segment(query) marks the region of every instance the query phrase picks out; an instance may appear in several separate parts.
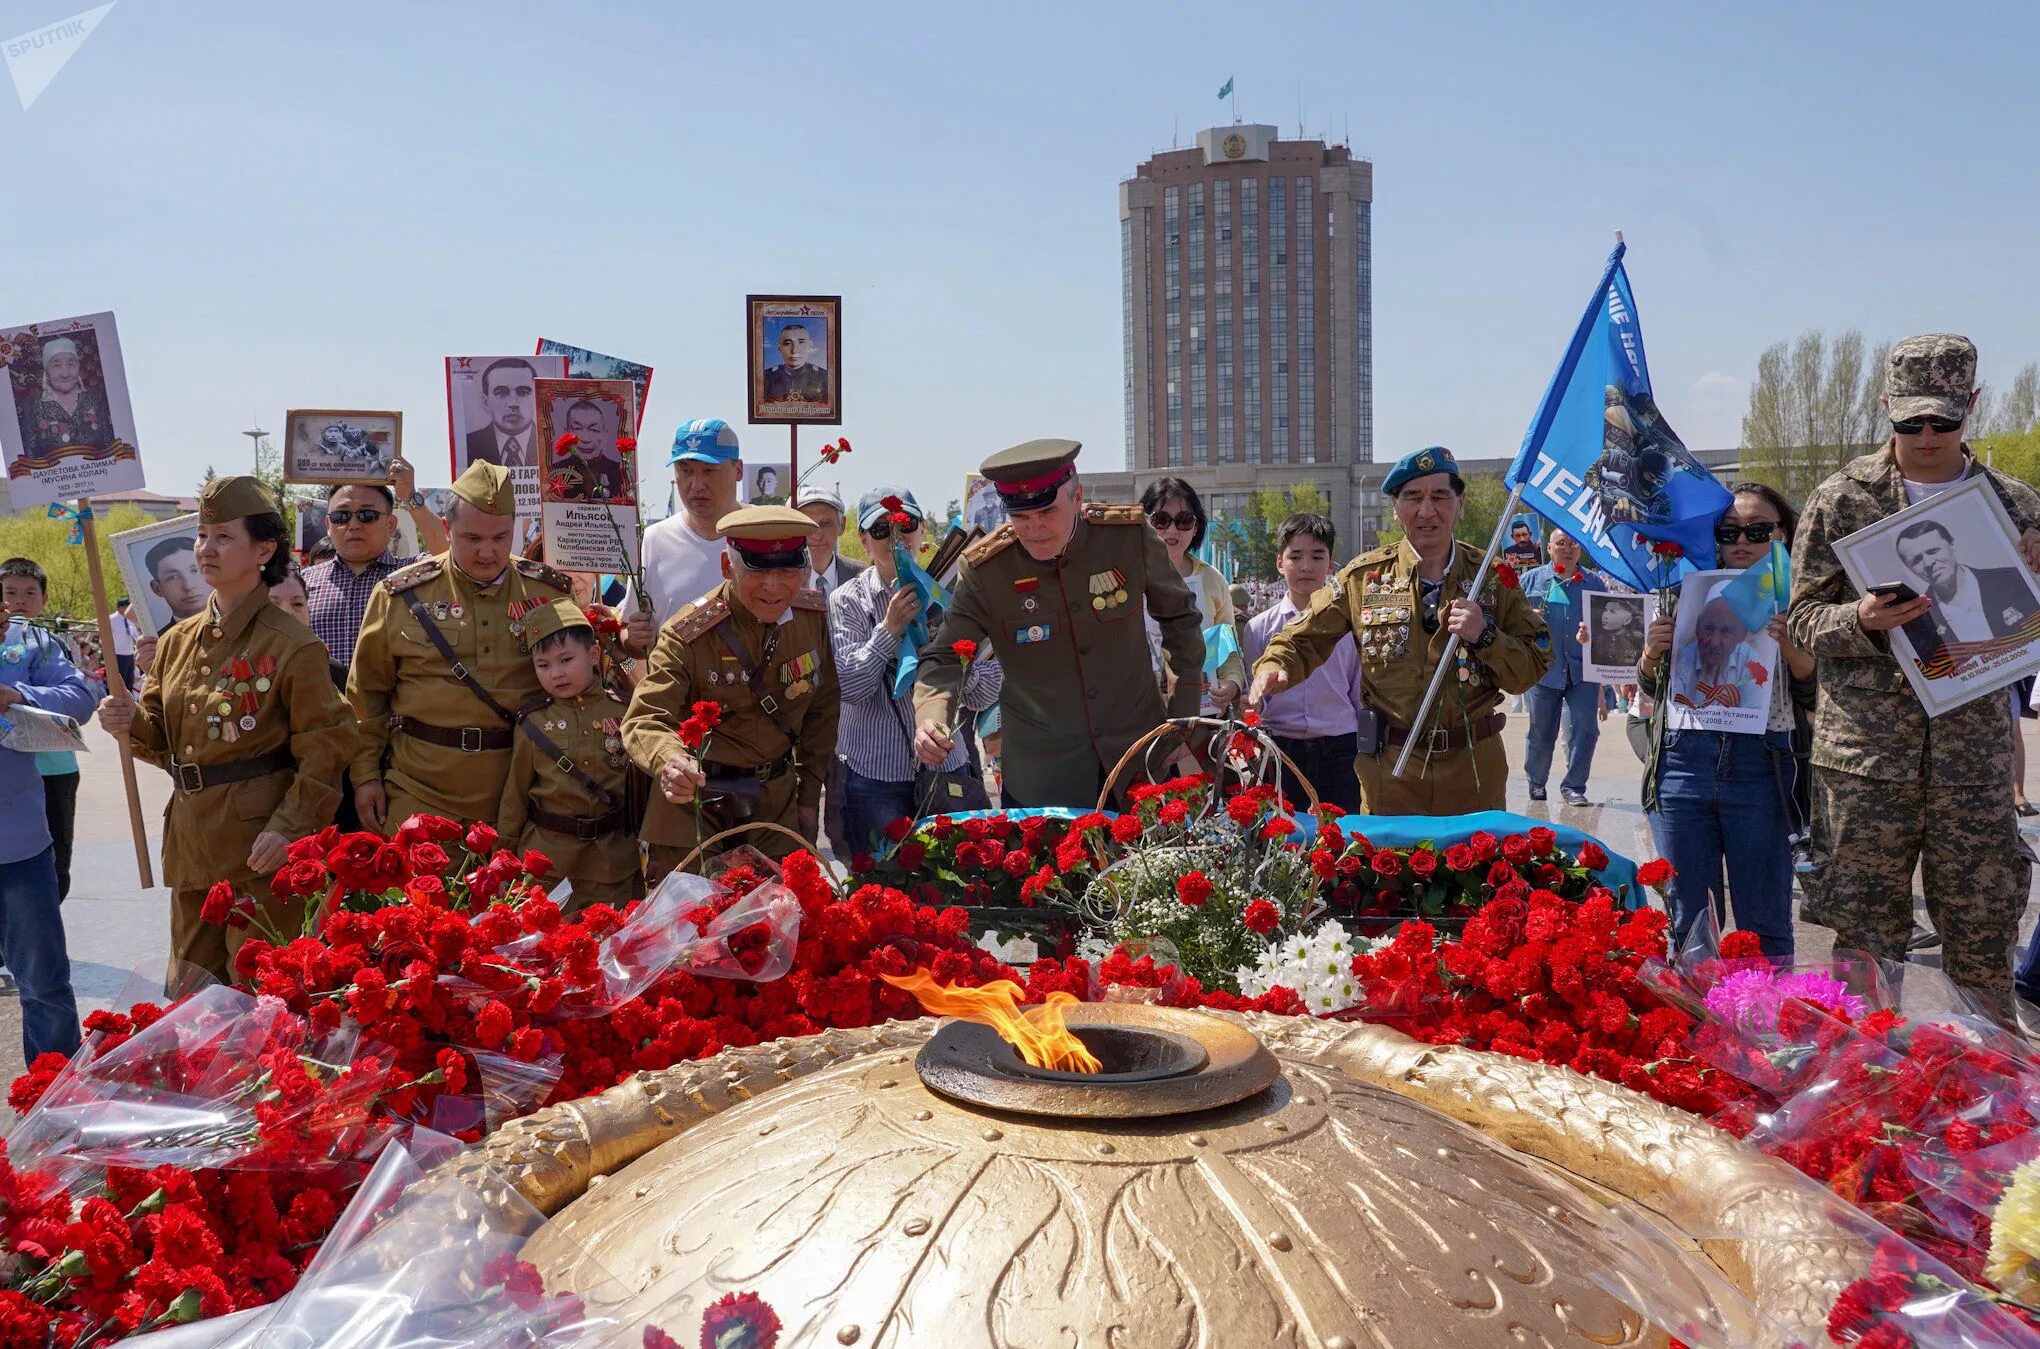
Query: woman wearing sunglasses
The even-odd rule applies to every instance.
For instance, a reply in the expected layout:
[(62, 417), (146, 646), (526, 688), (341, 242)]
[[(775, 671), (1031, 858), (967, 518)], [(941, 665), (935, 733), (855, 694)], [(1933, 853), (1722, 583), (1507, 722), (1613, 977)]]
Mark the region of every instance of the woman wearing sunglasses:
[[(1141, 509), (1163, 543), (1174, 566), (1185, 579), (1198, 602), (1201, 626), (1208, 632), (1216, 625), (1234, 628), (1237, 615), (1228, 584), (1218, 569), (1193, 555), (1203, 543), (1209, 522), (1196, 490), (1180, 478), (1164, 477), (1151, 484), (1142, 495)], [(1246, 670), (1242, 656), (1236, 650), (1205, 676), (1199, 713), (1214, 717), (1240, 697)], [(1161, 642), (1160, 626), (1150, 617), (1147, 622), (1150, 647), (1159, 678)]]
[[(1639, 682), (1655, 704), (1642, 798), (1657, 849), (1674, 866), (1670, 915), (1676, 941), (1682, 941), (1705, 905), (1722, 901), (1724, 873), (1737, 927), (1757, 934), (1767, 958), (1793, 955), (1793, 842), (1808, 819), (1803, 771), (1794, 750), (1811, 742), (1807, 722), (1813, 704), (1815, 660), (1788, 638), (1783, 614), (1773, 615), (1766, 631), (1779, 643), (1783, 678), (1772, 679), (1769, 718), (1764, 735), (1662, 728), (1676, 605), (1672, 602), (1651, 624), (1638, 667)], [(1780, 493), (1763, 483), (1737, 483), (1731, 504), (1716, 523), (1717, 563), (1722, 568), (1744, 569), (1763, 559), (1776, 541), (1789, 547), (1797, 513)]]

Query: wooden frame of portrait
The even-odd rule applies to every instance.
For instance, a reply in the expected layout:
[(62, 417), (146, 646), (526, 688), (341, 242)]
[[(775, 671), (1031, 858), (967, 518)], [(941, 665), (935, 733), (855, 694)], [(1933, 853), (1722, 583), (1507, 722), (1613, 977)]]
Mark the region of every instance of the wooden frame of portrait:
[[(753, 424), (840, 425), (842, 421), (841, 296), (753, 294), (746, 296), (747, 390), (748, 421)], [(820, 344), (827, 377), (828, 399), (822, 403), (781, 400), (767, 403), (765, 396), (765, 381), (767, 373), (765, 335), (768, 321), (805, 318), (818, 320), (826, 326), (826, 341)]]
[[(387, 463), (402, 455), (403, 412), (397, 410), (320, 409), (293, 409), (286, 411), (282, 452), (282, 480), (287, 483), (317, 484), (384, 483), (388, 481)], [(372, 439), (378, 435), (387, 436), (387, 457), (383, 456), (384, 445), (376, 445), (376, 458), (386, 466), (381, 470), (348, 471), (343, 456), (337, 453), (327, 457), (338, 462), (323, 464), (308, 456), (300, 444), (299, 428), (322, 422), (328, 427), (346, 424)], [(323, 436), (323, 428), (311, 432), (316, 436)]]
[(153, 522), (109, 536), (108, 541), (130, 598), (136, 624), (146, 636), (159, 636), (168, 624), (158, 622), (156, 611), (159, 601), (151, 587), (155, 579), (145, 568), (144, 559), (148, 550), (164, 539), (190, 540), (195, 545), (199, 519), (195, 512)]

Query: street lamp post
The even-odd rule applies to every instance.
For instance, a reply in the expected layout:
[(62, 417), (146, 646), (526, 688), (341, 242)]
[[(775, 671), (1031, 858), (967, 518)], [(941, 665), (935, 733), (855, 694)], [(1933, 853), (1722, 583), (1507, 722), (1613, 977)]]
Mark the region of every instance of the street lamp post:
[(260, 467), (259, 456), (261, 442), (269, 433), (258, 426), (242, 432), (251, 440), (251, 447), (253, 454), (253, 466), (258, 476)]

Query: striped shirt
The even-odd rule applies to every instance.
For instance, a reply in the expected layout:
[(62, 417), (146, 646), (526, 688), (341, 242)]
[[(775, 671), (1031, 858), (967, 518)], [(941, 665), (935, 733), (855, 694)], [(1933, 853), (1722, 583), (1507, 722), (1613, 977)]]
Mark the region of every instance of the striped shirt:
[(424, 554), (399, 559), (386, 552), (365, 565), (358, 574), (337, 556), (304, 569), (302, 576), (307, 595), (310, 629), (326, 645), (331, 663), (349, 666), (370, 595), (379, 582), (394, 572), (420, 559)]
[[(836, 754), (859, 775), (880, 781), (913, 782), (918, 764), (911, 747), (916, 724), (911, 686), (897, 700), (890, 695), (903, 639), (893, 636), (881, 622), (892, 591), (873, 566), (836, 588), (829, 597), (831, 638), (842, 699)], [(974, 714), (995, 705), (1002, 686), (1003, 674), (995, 657), (982, 656), (972, 661), (962, 691), (962, 709)], [(959, 732), (953, 751), (942, 767), (945, 772), (961, 769), (969, 762), (965, 736)], [(930, 615), (928, 627), (939, 628), (938, 615)]]

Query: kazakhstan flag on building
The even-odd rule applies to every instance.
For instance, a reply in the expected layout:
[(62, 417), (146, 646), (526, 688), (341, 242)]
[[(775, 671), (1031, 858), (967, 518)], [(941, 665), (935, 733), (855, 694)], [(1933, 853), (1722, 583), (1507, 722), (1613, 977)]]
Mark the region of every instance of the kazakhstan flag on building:
[(1217, 97), (1222, 100), (1228, 97), (1232, 94), (1234, 85), (1233, 78), (1229, 77), (1228, 79), (1218, 92)]

